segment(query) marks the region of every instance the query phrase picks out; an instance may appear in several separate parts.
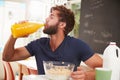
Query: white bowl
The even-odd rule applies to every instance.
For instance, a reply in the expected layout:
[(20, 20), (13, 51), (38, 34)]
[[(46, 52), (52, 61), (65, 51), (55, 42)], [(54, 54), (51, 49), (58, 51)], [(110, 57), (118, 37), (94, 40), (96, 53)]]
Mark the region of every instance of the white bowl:
[(70, 75), (73, 70), (75, 66), (74, 64), (68, 62), (54, 61), (43, 61), (44, 68), (46, 76), (51, 80), (68, 80), (70, 76)]

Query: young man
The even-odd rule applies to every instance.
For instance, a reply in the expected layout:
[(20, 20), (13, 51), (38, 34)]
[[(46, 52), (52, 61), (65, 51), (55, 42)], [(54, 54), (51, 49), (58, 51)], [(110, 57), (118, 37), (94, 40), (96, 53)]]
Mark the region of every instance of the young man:
[[(43, 64), (43, 60), (46, 61), (62, 61), (74, 63), (76, 65), (75, 67), (75, 71), (71, 73), (71, 78), (72, 76), (73, 80), (94, 80), (95, 76), (94, 68), (97, 67), (101, 67), (102, 65), (102, 59), (92, 51), (88, 45), (82, 41), (78, 39), (68, 36), (68, 34), (73, 28), (75, 23), (74, 16), (73, 12), (69, 9), (63, 6), (56, 6), (51, 8), (51, 12), (49, 16), (46, 20), (45, 26), (43, 32), (49, 35), (51, 37), (49, 38), (41, 38), (33, 41), (27, 45), (23, 47), (17, 48), (15, 50), (14, 46), (15, 42), (16, 42), (17, 38), (13, 38), (12, 34), (5, 46), (3, 53), (3, 60), (8, 61), (13, 61), (22, 60), (27, 58), (31, 56), (35, 56), (37, 64), (39, 74), (44, 74)], [(84, 72), (80, 66), (79, 65), (81, 61), (83, 61), (89, 66), (94, 69), (92, 70), (94, 71)]]

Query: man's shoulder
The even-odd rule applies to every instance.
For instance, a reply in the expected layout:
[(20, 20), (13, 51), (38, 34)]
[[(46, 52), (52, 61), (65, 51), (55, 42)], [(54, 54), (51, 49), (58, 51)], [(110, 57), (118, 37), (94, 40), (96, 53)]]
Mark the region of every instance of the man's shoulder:
[(72, 37), (73, 36), (68, 36), (68, 40), (70, 40), (70, 42), (76, 43), (80, 43), (87, 44), (85, 42), (78, 38)]
[(41, 41), (45, 41), (50, 39), (47, 37), (43, 37), (38, 39)]
[(41, 37), (43, 38), (39, 38), (30, 42), (29, 44), (41, 44), (42, 42), (42, 44), (48, 41), (50, 39), (46, 37)]
[(49, 41), (49, 38), (45, 37), (44, 37), (37, 39), (36, 42), (44, 44), (42, 43), (45, 43)]

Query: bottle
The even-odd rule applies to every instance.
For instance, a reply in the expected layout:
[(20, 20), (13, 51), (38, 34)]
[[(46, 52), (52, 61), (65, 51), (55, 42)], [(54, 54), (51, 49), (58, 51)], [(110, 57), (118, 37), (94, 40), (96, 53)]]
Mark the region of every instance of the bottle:
[(44, 26), (44, 24), (37, 23), (33, 22), (26, 22), (22, 23), (16, 23), (12, 25), (11, 30), (13, 37), (16, 38), (25, 36), (35, 32), (36, 31), (40, 28)]
[(103, 66), (104, 68), (108, 68), (112, 70), (111, 80), (120, 80), (120, 49), (116, 44), (116, 42), (110, 42), (110, 43), (104, 51), (103, 56)]

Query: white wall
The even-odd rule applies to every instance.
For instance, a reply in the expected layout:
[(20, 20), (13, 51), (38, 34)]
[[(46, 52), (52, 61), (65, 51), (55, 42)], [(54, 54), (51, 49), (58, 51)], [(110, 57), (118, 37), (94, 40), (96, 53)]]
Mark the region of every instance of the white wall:
[(3, 39), (2, 40), (3, 30), (3, 25), (4, 27), (3, 21), (4, 23), (3, 18), (4, 20), (3, 15), (3, 9), (4, 11), (3, 6), (0, 6), (0, 51), (1, 51)]
[[(11, 33), (11, 26), (12, 24), (21, 20), (25, 20), (26, 11), (25, 13), (26, 9), (25, 11), (25, 5), (23, 3), (13, 2), (5, 1), (3, 5), (0, 5), (0, 48), (2, 47), (3, 48)], [(2, 62), (2, 51), (0, 50), (0, 74), (1, 72), (0, 76), (0, 80), (3, 80), (4, 78), (4, 70)], [(15, 74), (18, 69), (18, 67), (16, 63), (14, 62), (11, 63), (14, 71)], [(20, 43), (20, 40), (18, 45), (20, 45), (20, 44), (22, 41), (22, 39)]]
[(26, 12), (24, 11), (26, 11), (25, 4), (21, 3), (13, 2), (5, 2), (4, 13), (4, 22), (3, 35), (3, 39), (2, 37), (3, 41), (3, 46), (5, 44), (9, 37), (11, 33), (11, 28), (12, 24), (15, 24), (13, 23), (18, 22), (22, 20), (25, 20), (25, 16)]

